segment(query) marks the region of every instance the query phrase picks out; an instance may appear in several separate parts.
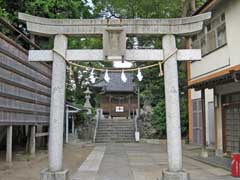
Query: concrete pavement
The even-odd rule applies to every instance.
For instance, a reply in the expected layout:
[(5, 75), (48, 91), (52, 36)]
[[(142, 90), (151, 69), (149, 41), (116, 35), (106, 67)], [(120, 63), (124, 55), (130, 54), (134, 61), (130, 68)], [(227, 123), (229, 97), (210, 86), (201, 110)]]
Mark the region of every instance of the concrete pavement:
[[(97, 144), (95, 148), (86, 160), (80, 167), (77, 171), (72, 178), (72, 180), (154, 180), (161, 179), (162, 170), (167, 168), (167, 162), (166, 145), (140, 144), (133, 143), (131, 144)], [(189, 158), (185, 157), (183, 159), (184, 170), (185, 168), (190, 174), (191, 180), (236, 180), (236, 178), (232, 178), (229, 172), (225, 170), (211, 166)]]

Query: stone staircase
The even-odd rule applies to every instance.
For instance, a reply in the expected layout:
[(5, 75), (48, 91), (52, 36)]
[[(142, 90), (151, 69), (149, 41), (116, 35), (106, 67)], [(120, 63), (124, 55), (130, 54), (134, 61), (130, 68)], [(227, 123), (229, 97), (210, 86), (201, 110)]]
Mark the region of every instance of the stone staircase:
[(110, 143), (108, 142), (124, 143), (135, 142), (134, 131), (134, 121), (131, 119), (100, 119), (98, 125), (95, 142), (98, 143)]

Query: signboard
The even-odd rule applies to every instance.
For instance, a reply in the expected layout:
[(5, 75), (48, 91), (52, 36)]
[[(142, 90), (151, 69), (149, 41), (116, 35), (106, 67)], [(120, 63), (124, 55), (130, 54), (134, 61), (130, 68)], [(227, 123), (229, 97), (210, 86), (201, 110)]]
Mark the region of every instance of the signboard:
[(124, 112), (124, 107), (122, 106), (116, 106), (116, 112)]

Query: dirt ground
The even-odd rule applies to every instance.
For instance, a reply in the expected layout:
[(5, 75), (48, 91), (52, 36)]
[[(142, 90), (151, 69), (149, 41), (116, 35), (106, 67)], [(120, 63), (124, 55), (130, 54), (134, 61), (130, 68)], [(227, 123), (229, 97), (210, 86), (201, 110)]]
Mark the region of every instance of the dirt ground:
[[(39, 173), (41, 169), (46, 168), (48, 163), (47, 150), (40, 150), (42, 151), (37, 151), (36, 155), (34, 158), (29, 156), (25, 154), (21, 154), (21, 155), (15, 153), (14, 156), (13, 163), (10, 165), (5, 162), (2, 159), (0, 162), (0, 180), (39, 180)], [(94, 145), (69, 144), (64, 146), (64, 166), (68, 168), (70, 172), (70, 176), (73, 174), (86, 158), (92, 150)]]

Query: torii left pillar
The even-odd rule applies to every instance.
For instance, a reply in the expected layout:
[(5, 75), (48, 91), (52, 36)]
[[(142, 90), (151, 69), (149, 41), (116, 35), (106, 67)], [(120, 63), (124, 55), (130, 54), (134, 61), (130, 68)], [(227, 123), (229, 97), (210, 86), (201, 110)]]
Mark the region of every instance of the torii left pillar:
[(66, 54), (67, 46), (67, 37), (63, 35), (55, 35), (54, 42), (54, 50), (58, 52), (59, 54), (54, 53), (53, 59), (52, 76), (51, 102), (50, 115), (49, 137), (48, 152), (48, 156), (49, 161), (48, 169), (41, 170), (40, 176), (40, 180), (68, 180), (68, 170), (63, 170), (63, 134), (64, 112), (65, 91), (66, 69), (66, 63), (64, 58)]

